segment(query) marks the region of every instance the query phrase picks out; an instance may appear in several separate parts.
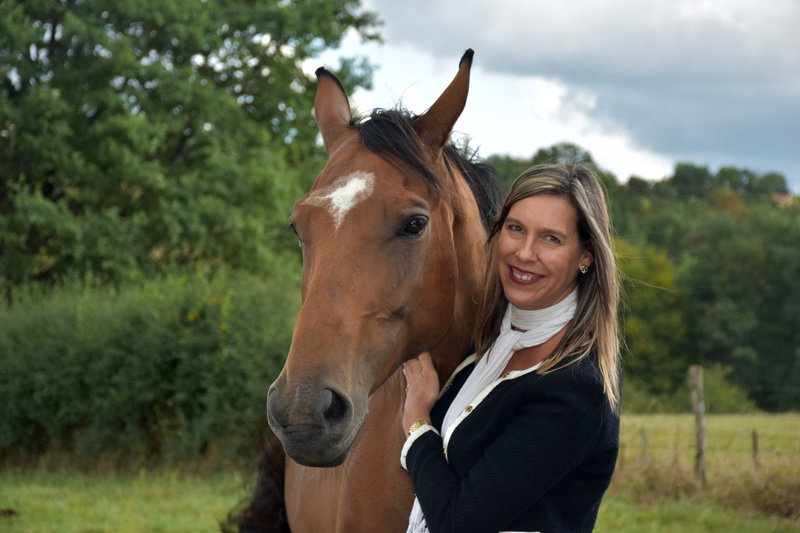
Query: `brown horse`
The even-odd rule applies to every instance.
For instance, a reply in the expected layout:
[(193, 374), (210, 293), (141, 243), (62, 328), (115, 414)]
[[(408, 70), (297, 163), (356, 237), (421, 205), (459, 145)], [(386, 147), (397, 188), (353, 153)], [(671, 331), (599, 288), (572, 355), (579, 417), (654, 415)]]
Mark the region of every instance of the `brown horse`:
[(428, 350), (442, 379), (446, 379), (469, 350), (477, 302), (481, 293), (485, 267), (486, 228), (495, 213), (500, 190), (489, 167), (475, 162), (449, 142), (452, 129), (466, 104), (473, 51), (466, 51), (454, 80), (426, 113), (417, 117), (400, 110), (374, 111), (368, 120), (353, 120), (346, 93), (335, 75), (319, 68), (314, 114), (330, 159), (309, 192), (295, 204), (291, 224), (297, 234), (303, 255), (302, 302), (285, 367), (268, 391), (268, 422), (286, 452), (284, 486), (275, 474), (267, 474), (240, 526), (242, 531), (258, 531), (257, 517), (266, 515), (267, 502), (258, 501), (283, 491), (286, 517), (291, 532), (405, 532), (414, 493), (408, 475), (400, 468), (399, 459), (404, 437), (401, 424), (405, 382), (400, 368), (403, 362)]

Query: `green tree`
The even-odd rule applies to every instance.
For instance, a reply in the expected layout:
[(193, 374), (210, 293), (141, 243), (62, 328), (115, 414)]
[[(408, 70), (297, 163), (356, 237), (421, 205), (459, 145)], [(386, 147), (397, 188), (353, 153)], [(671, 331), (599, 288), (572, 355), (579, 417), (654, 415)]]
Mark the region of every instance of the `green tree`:
[(728, 166), (724, 166), (719, 169), (714, 177), (714, 183), (717, 187), (721, 187), (743, 196), (747, 190), (751, 178), (751, 174), (735, 167)]
[(723, 166), (716, 173), (712, 181), (715, 186), (724, 188), (737, 194), (748, 200), (762, 200), (775, 193), (785, 193), (789, 191), (785, 176), (776, 172), (771, 172), (764, 174), (758, 174), (754, 171), (728, 166)]
[(676, 192), (679, 198), (685, 200), (705, 200), (710, 189), (712, 181), (712, 176), (707, 166), (700, 166), (685, 162), (676, 164), (673, 176), (668, 180)]
[(787, 182), (785, 177), (783, 174), (775, 172), (770, 172), (765, 174), (760, 175), (754, 188), (754, 194), (758, 197), (766, 197), (776, 193), (788, 193), (789, 191)]
[(626, 184), (626, 188), (629, 193), (637, 197), (648, 198), (652, 193), (653, 183), (637, 176), (631, 176)]
[(523, 171), (532, 166), (532, 159), (520, 159), (505, 155), (498, 155), (494, 154), (487, 157), (486, 161), (496, 170), (500, 180), (505, 190), (508, 190), (513, 182)]
[(562, 142), (547, 148), (542, 148), (537, 151), (532, 160), (532, 164), (583, 164), (597, 169), (597, 167), (589, 151), (576, 144), (567, 142)]
[[(529, 159), (520, 159), (505, 155), (492, 155), (487, 158), (487, 162), (491, 164), (498, 173), (504, 186), (507, 190), (515, 179), (526, 169), (533, 166), (547, 164), (582, 164), (598, 170), (596, 165), (590, 153), (575, 143), (562, 142), (546, 148), (541, 148)], [(609, 178), (613, 181), (613, 175), (603, 175), (604, 180)]]
[(638, 382), (648, 392), (655, 395), (670, 393), (683, 382), (688, 366), (692, 361), (691, 354), (681, 349), (685, 344), (685, 326), (683, 322), (682, 308), (684, 304), (684, 296), (676, 286), (676, 269), (664, 252), (648, 246), (638, 246), (620, 239), (616, 242), (620, 268), (624, 274), (624, 302), (622, 320), (626, 351), (623, 360), (626, 380)]
[(708, 212), (702, 225), (694, 226), (687, 241), (686, 260), (681, 267), (680, 285), (692, 295), (687, 316), (688, 337), (693, 339), (694, 348), (703, 363), (717, 362), (733, 368), (729, 378), (746, 390), (761, 408), (772, 410), (800, 409), (800, 323), (800, 286), (797, 282), (800, 271), (800, 209), (778, 209), (768, 204), (758, 204), (753, 207), (748, 215), (737, 220), (729, 211)]
[[(346, 31), (353, 29), (367, 39), (374, 39), (375, 15), (361, 11), (359, 0), (262, 1), (178, 0), (0, 0), (0, 173), (0, 269), (7, 290), (31, 280), (54, 280), (63, 276), (92, 274), (110, 281), (155, 272), (172, 263), (228, 264), (253, 269), (264, 269), (280, 236), (274, 228), (285, 226), (292, 200), (321, 164), (313, 120), (313, 81), (301, 70), (303, 61), (337, 45)], [(368, 85), (371, 67), (362, 60), (344, 59), (338, 73), (348, 89)]]

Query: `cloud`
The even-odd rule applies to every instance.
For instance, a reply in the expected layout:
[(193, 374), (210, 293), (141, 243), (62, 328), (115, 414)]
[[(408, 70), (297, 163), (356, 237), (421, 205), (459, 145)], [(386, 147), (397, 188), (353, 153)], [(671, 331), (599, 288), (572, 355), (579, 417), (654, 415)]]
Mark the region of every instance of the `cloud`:
[(774, 81), (799, 76), (800, 59), (795, 45), (800, 43), (793, 26), (800, 21), (800, 5), (794, 0), (772, 0), (768, 2), (733, 0), (652, 0), (645, 2), (626, 0), (575, 0), (559, 3), (524, 0), (441, 0), (434, 2), (427, 0), (367, 0), (364, 5), (375, 6), (385, 22), (385, 36), (393, 45), (410, 44), (435, 56), (451, 57), (459, 53), (453, 43), (470, 41), (467, 45), (480, 50), (490, 70), (509, 73), (524, 73), (561, 77), (571, 82), (596, 83), (606, 80), (614, 84), (635, 82), (651, 86), (684, 86), (711, 81), (732, 82), (757, 79)]

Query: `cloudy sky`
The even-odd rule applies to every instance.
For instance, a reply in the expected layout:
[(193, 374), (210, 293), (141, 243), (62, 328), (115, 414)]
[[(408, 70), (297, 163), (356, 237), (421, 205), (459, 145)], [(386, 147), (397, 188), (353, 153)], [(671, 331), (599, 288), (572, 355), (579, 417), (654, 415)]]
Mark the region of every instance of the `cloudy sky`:
[(380, 30), (385, 44), (365, 44), (351, 35), (339, 50), (325, 54), (319, 61), (335, 68), (339, 55), (365, 55), (376, 67), (373, 90), (351, 94), (351, 104), (363, 113), (375, 107), (391, 107), (399, 101), (417, 114), (429, 107), (454, 76), (461, 56), (467, 48), (475, 49), (469, 101), (455, 129), (482, 155), (505, 154), (528, 159), (539, 149), (567, 140), (588, 149), (601, 167), (614, 172), (622, 183), (632, 175), (657, 180), (669, 175), (678, 160), (711, 167), (712, 172), (722, 165), (784, 173), (795, 195), (800, 191), (800, 0), (563, 0), (363, 0), (364, 8), (378, 13), (384, 24)]

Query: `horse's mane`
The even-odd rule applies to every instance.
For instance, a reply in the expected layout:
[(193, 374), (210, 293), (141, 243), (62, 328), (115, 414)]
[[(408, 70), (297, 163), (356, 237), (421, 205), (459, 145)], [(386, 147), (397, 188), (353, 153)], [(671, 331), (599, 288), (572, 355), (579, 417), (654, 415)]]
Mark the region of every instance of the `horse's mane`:
[[(446, 198), (448, 189), (433, 170), (425, 155), (424, 149), (412, 126), (417, 116), (401, 108), (388, 110), (377, 109), (367, 116), (354, 118), (350, 123), (359, 129), (362, 143), (368, 149), (396, 166), (401, 162), (411, 168), (432, 190)], [(454, 170), (460, 173), (468, 183), (478, 206), (484, 227), (488, 230), (497, 215), (503, 192), (498, 180), (496, 171), (487, 163), (479, 159), (476, 153), (465, 146), (460, 147), (451, 142), (444, 147), (445, 162), (452, 173)]]

